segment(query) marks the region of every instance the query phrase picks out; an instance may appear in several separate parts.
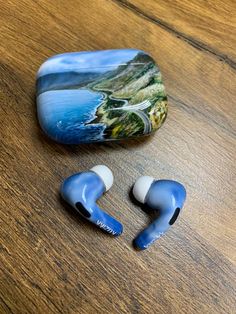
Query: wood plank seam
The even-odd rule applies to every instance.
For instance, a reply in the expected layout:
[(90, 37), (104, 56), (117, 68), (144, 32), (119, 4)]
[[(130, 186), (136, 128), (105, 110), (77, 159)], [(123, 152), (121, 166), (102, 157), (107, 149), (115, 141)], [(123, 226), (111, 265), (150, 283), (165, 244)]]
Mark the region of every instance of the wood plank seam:
[(226, 55), (220, 53), (209, 46), (198, 40), (186, 35), (178, 30), (174, 29), (167, 23), (162, 20), (158, 19), (150, 14), (147, 14), (141, 10), (141, 9), (125, 0), (110, 0), (116, 3), (118, 5), (126, 8), (133, 12), (134, 14), (138, 15), (152, 23), (157, 25), (164, 29), (170, 33), (174, 34), (177, 38), (179, 38), (195, 48), (199, 50), (204, 51), (211, 54), (220, 61), (222, 61), (229, 65), (231, 68), (236, 69), (236, 62), (230, 58)]

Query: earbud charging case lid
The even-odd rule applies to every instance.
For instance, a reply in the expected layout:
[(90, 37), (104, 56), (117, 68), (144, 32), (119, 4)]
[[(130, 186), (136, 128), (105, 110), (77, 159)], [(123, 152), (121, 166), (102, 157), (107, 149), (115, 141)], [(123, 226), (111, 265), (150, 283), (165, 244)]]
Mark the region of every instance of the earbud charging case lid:
[(48, 136), (57, 141), (66, 144), (74, 144), (95, 142), (124, 139), (150, 134), (159, 128), (165, 120), (167, 112), (167, 98), (159, 69), (152, 58), (147, 53), (136, 49), (119, 49), (112, 50), (66, 53), (54, 56), (46, 60), (41, 66), (37, 74), (37, 107), (38, 117), (41, 127)]

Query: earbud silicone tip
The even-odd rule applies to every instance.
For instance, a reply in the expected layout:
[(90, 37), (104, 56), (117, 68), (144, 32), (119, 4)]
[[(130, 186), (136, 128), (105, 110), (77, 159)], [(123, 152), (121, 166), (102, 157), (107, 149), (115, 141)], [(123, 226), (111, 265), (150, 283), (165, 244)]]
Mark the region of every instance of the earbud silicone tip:
[(101, 178), (104, 183), (107, 192), (110, 189), (113, 184), (114, 179), (111, 171), (107, 166), (103, 165), (97, 165), (90, 169), (90, 170), (94, 172)]
[(139, 202), (144, 204), (145, 203), (145, 199), (150, 187), (154, 180), (155, 179), (149, 176), (143, 176), (139, 178), (138, 178), (133, 187), (133, 194), (134, 196)]

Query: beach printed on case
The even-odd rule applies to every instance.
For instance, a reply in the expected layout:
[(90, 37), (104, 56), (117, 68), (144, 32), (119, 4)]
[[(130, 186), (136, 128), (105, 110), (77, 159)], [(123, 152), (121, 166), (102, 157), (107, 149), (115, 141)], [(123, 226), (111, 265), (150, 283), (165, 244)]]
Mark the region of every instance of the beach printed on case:
[(76, 144), (129, 138), (148, 134), (158, 129), (165, 120), (167, 112), (167, 98), (159, 69), (151, 57), (143, 51), (131, 49), (67, 53), (51, 57), (42, 64), (37, 74), (37, 108), (39, 121), (42, 128), (50, 137), (59, 142), (69, 144)]

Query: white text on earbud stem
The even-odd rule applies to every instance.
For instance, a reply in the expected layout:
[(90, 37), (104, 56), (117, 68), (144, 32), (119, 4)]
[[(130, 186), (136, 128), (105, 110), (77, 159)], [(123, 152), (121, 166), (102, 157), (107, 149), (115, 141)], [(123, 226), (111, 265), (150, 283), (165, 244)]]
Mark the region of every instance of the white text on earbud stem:
[(102, 229), (109, 233), (113, 235), (116, 235), (116, 232), (106, 225), (99, 220), (97, 220), (96, 224)]
[(157, 234), (148, 244), (143, 247), (148, 248), (151, 244), (165, 234), (163, 233), (165, 232), (161, 232)]

